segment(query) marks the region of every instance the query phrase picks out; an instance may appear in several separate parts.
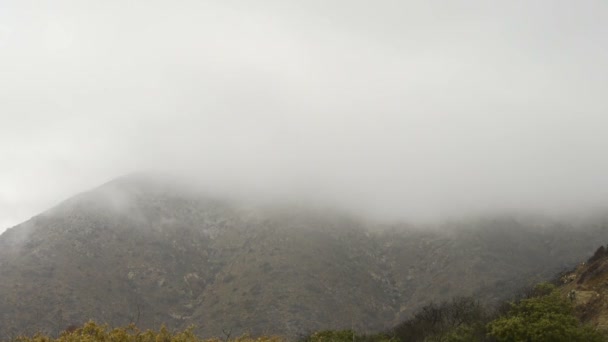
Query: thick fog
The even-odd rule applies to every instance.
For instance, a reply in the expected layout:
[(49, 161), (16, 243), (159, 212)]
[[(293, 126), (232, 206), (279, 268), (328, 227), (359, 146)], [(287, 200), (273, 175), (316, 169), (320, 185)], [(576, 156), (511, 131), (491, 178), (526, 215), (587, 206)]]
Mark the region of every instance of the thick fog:
[(602, 208), (608, 200), (608, 5), (606, 1), (284, 1), (41, 1), (5, 0), (0, 2), (0, 232), (77, 193), (133, 171), (158, 171), (189, 175), (202, 185), (262, 197), (316, 199), (380, 217), (420, 220), (498, 210), (516, 210), (557, 212)]

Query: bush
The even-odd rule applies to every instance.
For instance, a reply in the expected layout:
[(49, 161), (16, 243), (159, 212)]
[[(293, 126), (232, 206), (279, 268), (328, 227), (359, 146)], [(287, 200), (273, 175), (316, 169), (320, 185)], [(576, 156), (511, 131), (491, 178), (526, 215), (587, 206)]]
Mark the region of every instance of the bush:
[(350, 330), (327, 330), (314, 333), (299, 340), (301, 342), (369, 342), (396, 342), (397, 340), (389, 336), (384, 334), (368, 335), (357, 335), (354, 331)]
[(511, 308), (507, 313), (491, 322), (487, 325), (488, 335), (499, 341), (572, 342), (579, 341), (583, 342), (606, 341), (601, 334), (590, 327), (582, 326), (575, 317), (570, 303), (560, 295), (554, 285), (543, 283), (536, 287), (537, 296), (523, 299), (516, 303), (510, 304)]
[(398, 325), (394, 330), (394, 335), (401, 341), (430, 341), (481, 341), (485, 335), (485, 324), (487, 320), (485, 312), (479, 302), (470, 297), (456, 298), (449, 302), (445, 302), (438, 304), (432, 303), (424, 307), (415, 314), (414, 317)]
[[(202, 339), (196, 336), (190, 328), (182, 332), (172, 333), (163, 326), (159, 331), (146, 330), (148, 331), (141, 331), (133, 325), (127, 327), (110, 329), (108, 326), (99, 325), (93, 322), (88, 322), (84, 326), (71, 331), (64, 331), (58, 338), (54, 338), (39, 334), (32, 337), (18, 337), (14, 342), (222, 342), (225, 340), (215, 339)], [(276, 337), (268, 337), (252, 338), (247, 336), (243, 336), (229, 340), (232, 342), (283, 342), (283, 339)]]

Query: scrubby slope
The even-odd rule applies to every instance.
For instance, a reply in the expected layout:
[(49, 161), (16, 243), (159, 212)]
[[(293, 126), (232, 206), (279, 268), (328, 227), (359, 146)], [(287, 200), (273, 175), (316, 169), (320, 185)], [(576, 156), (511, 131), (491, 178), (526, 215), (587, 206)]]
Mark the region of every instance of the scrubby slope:
[(194, 323), (205, 335), (219, 336), (224, 331), (294, 335), (322, 329), (354, 328), (360, 331), (375, 331), (392, 326), (432, 300), (437, 301), (460, 295), (475, 295), (488, 303), (504, 298), (523, 285), (542, 280), (584, 258), (600, 237), (608, 241), (608, 226), (600, 220), (580, 227), (553, 223), (540, 223), (506, 217), (454, 223), (430, 231), (397, 225), (378, 227), (335, 211), (273, 207), (249, 207), (215, 199), (170, 183), (140, 176), (119, 179), (68, 200), (55, 208), (5, 232), (0, 238), (0, 331), (5, 335), (37, 330), (54, 333), (68, 326), (92, 319), (119, 327), (133, 321), (143, 328), (157, 328), (162, 323), (181, 329)]
[(601, 246), (587, 262), (580, 263), (573, 271), (564, 273), (560, 279), (562, 284), (561, 289), (563, 295), (568, 297), (574, 305), (576, 313), (581, 321), (592, 325), (601, 331), (608, 332), (608, 252), (604, 246)]

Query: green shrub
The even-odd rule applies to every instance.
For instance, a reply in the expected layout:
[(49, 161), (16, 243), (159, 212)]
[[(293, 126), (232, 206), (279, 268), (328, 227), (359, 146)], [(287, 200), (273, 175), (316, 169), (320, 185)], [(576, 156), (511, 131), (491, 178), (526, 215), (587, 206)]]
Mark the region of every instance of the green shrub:
[(360, 335), (351, 330), (326, 330), (314, 333), (301, 339), (300, 342), (369, 342), (396, 342), (397, 340), (389, 336), (384, 334), (366, 335)]
[(458, 341), (481, 341), (485, 336), (485, 325), (487, 318), (485, 311), (478, 301), (470, 297), (460, 297), (438, 304), (432, 303), (425, 306), (416, 313), (412, 318), (405, 321), (398, 325), (394, 330), (394, 335), (401, 341), (413, 342)]
[(535, 290), (538, 296), (523, 299), (516, 303), (512, 303), (507, 313), (491, 322), (487, 325), (489, 336), (493, 337), (500, 342), (520, 341), (551, 342), (586, 342), (605, 341), (605, 337), (590, 327), (582, 326), (574, 315), (571, 305), (556, 289), (554, 285), (544, 283), (538, 285)]
[[(142, 332), (133, 325), (127, 327), (110, 329), (107, 325), (99, 325), (93, 322), (88, 322), (83, 326), (72, 331), (66, 331), (56, 338), (51, 337), (38, 334), (32, 337), (18, 337), (14, 342), (223, 342), (224, 340), (216, 339), (203, 339), (196, 336), (193, 332), (192, 328), (187, 329), (183, 332), (171, 333), (167, 328), (163, 327), (158, 331), (147, 330)], [(230, 340), (230, 342), (283, 342), (284, 340), (278, 337), (265, 337), (253, 338), (246, 336), (242, 336)]]

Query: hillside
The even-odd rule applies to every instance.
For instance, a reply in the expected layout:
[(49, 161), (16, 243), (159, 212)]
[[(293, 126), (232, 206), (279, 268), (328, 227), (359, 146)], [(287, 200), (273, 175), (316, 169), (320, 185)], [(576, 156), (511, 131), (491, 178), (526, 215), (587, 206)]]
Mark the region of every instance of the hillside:
[(251, 206), (214, 198), (169, 182), (141, 176), (121, 178), (75, 197), (0, 235), (0, 331), (7, 337), (23, 332), (41, 331), (55, 333), (72, 324), (79, 324), (90, 319), (119, 326), (136, 321), (140, 327), (158, 327), (164, 322), (171, 328), (184, 328), (195, 323), (198, 332), (206, 336), (220, 336), (223, 331), (282, 334), (290, 336), (322, 329), (354, 328), (360, 331), (374, 331), (393, 326), (425, 304), (459, 295), (473, 295), (490, 304), (507, 297), (524, 285), (545, 279), (587, 257), (599, 240), (608, 241), (608, 222), (602, 219), (576, 224), (524, 219), (505, 216), (450, 223), (433, 229), (420, 229), (400, 224), (379, 226), (337, 211), (279, 206)]
[(570, 299), (575, 308), (575, 312), (581, 321), (589, 324), (601, 331), (608, 332), (608, 252), (604, 246), (602, 246), (596, 250), (593, 256), (586, 261), (581, 263), (571, 271), (563, 274), (560, 280), (563, 285), (561, 287), (562, 294)]

